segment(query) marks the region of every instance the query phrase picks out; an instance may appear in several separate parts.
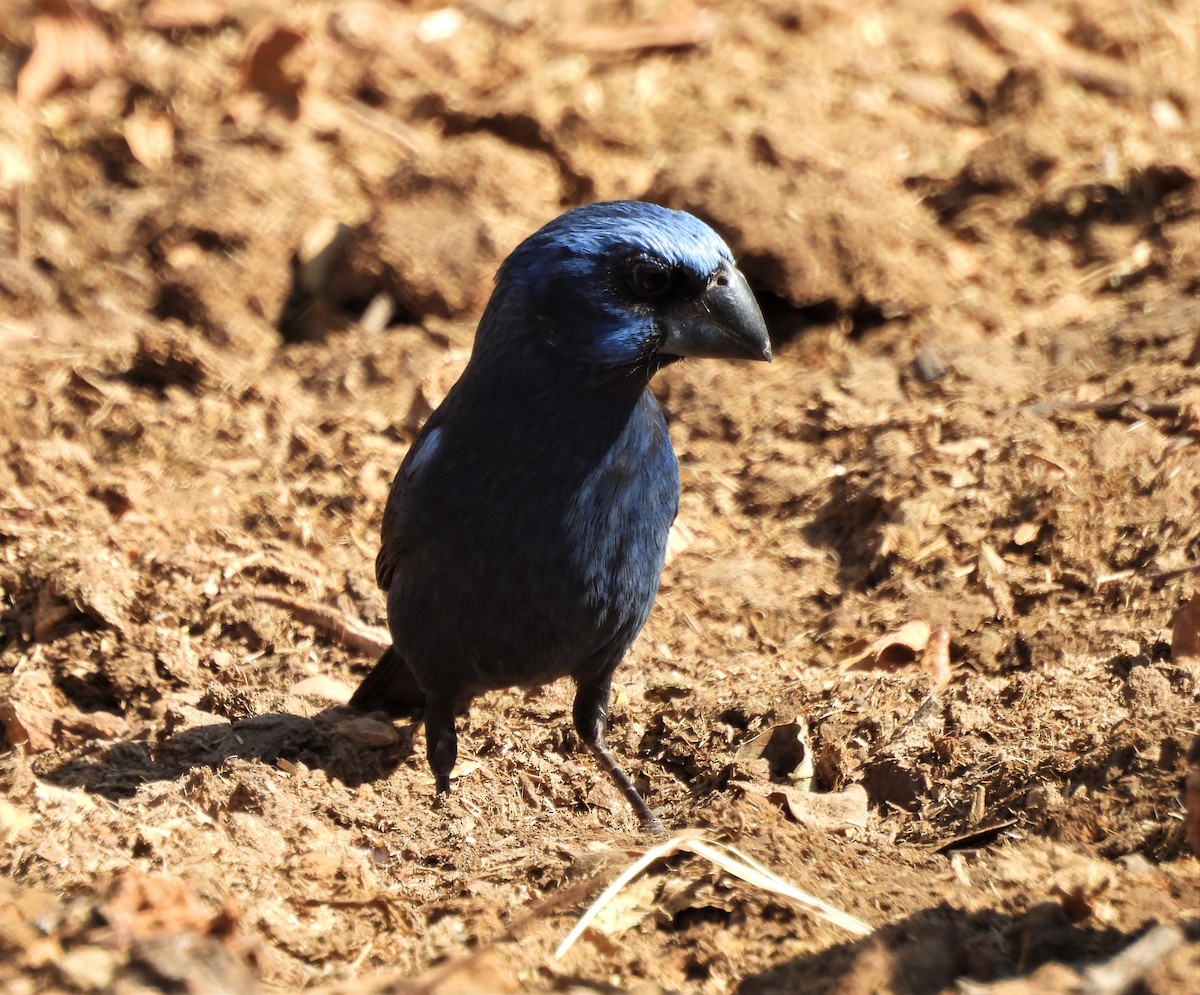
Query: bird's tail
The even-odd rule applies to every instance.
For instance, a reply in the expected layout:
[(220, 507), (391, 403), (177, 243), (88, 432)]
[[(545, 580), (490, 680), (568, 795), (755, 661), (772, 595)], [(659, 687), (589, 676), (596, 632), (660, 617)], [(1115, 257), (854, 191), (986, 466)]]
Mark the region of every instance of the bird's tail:
[(350, 706), (362, 711), (383, 710), (391, 715), (405, 715), (425, 706), (426, 696), (407, 662), (397, 654), (394, 647), (389, 647), (381, 656), (371, 671), (356, 690), (349, 702)]

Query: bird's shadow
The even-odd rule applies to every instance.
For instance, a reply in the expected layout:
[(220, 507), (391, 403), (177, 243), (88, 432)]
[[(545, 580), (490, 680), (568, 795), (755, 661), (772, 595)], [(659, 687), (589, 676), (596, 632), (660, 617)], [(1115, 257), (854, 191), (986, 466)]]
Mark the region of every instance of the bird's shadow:
[(169, 713), (163, 725), (143, 735), (112, 743), (98, 750), (67, 760), (43, 774), (43, 779), (58, 786), (77, 788), (112, 799), (129, 798), (146, 783), (177, 780), (199, 766), (215, 769), (233, 757), (275, 764), (282, 761), (320, 770), (351, 788), (386, 778), (413, 753), (413, 721), (395, 728), (399, 739), (391, 745), (370, 746), (346, 730), (345, 722), (362, 714), (343, 706), (334, 706), (309, 717), (283, 712), (247, 716), (230, 720), (216, 714), (192, 712), (187, 718)]

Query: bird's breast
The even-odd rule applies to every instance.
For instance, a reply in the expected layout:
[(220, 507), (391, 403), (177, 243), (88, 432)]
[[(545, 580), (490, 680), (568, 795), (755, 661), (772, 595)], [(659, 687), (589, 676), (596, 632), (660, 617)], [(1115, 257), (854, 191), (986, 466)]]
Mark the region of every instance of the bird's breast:
[[(437, 501), (436, 522), (421, 536), (406, 537), (411, 551), (389, 594), (389, 614), (396, 643), (407, 658), (431, 661), (417, 667), (436, 668), (439, 661), (473, 690), (537, 683), (614, 665), (641, 630), (657, 593), (670, 527), (677, 511), (679, 492), (678, 468), (661, 412), (648, 394), (618, 429), (591, 435), (565, 431), (555, 443), (551, 425), (518, 445), (495, 445), (465, 454), (440, 495), (415, 493), (414, 500)], [(438, 456), (443, 461), (453, 438), (444, 434)]]

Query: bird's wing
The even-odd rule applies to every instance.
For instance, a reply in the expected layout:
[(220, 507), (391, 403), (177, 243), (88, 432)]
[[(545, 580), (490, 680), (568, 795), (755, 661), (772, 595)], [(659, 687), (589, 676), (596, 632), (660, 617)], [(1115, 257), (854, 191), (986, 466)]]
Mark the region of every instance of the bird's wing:
[(381, 529), (381, 547), (376, 559), (376, 578), (378, 586), (386, 593), (390, 588), (397, 568), (408, 548), (406, 537), (412, 525), (408, 520), (411, 516), (411, 502), (406, 499), (415, 479), (426, 470), (434, 459), (441, 445), (443, 430), (435, 413), (422, 429), (403, 460), (394, 480), (383, 517)]

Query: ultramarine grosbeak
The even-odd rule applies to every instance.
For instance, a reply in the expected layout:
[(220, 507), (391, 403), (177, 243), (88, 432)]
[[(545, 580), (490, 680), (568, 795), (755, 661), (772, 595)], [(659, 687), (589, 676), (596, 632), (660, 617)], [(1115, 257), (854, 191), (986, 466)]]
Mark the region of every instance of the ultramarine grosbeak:
[(622, 791), (647, 830), (661, 834), (662, 826), (604, 743), (613, 671), (643, 626), (654, 603), (680, 493), (678, 468), (663, 414), (647, 386), (657, 371), (685, 357), (771, 360), (767, 329), (753, 293), (720, 236), (692, 215), (643, 202), (598, 203), (568, 211), (524, 240), (501, 265), (465, 371), (417, 436), (398, 470), (384, 514), (375, 576), (387, 595), (388, 623), (394, 643), (355, 692), (350, 705), (397, 714), (424, 705), (428, 755), (438, 792), (447, 792), (457, 753), (455, 713), (483, 691), (570, 678), (577, 684), (572, 717), (579, 736)]

